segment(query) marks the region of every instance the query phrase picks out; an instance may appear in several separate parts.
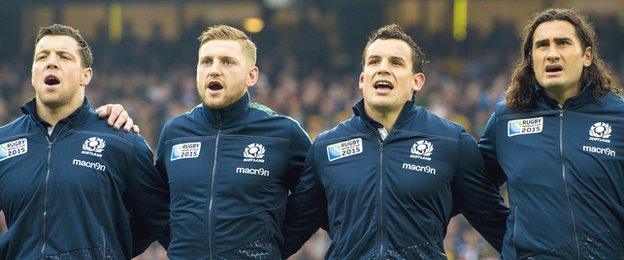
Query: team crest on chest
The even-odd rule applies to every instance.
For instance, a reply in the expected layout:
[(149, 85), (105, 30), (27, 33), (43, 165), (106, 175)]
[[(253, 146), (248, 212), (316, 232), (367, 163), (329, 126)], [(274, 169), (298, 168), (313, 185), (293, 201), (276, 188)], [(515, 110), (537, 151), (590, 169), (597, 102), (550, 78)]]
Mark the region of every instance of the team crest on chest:
[(87, 139), (86, 139), (82, 146), (82, 154), (90, 155), (98, 157), (102, 157), (102, 152), (103, 152), (106, 145), (106, 143), (102, 138), (96, 137), (91, 137)]
[(423, 139), (424, 140), (419, 140), (415, 142), (412, 146), (410, 151), (411, 153), (410, 157), (412, 158), (426, 160), (430, 161), (431, 159), (431, 155), (434, 149), (434, 147), (432, 143), (428, 141)]
[(257, 143), (251, 143), (244, 149), (243, 156), (244, 157), (243, 161), (246, 162), (258, 162), (263, 163), (265, 162), (264, 158), (266, 150), (265, 149), (264, 145)]
[(610, 138), (612, 133), (612, 129), (610, 125), (608, 123), (602, 122), (596, 122), (590, 127), (589, 134), (589, 140), (592, 141), (597, 141), (606, 143), (610, 143), (611, 142)]

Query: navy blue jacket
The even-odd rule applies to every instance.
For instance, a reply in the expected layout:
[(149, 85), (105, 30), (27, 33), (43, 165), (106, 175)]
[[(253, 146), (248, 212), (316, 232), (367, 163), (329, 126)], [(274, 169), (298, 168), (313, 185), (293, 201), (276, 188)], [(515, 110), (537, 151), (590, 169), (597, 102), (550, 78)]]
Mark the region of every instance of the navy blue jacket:
[(503, 249), (503, 259), (515, 259), (532, 257), (539, 258), (576, 259), (621, 259), (624, 255), (624, 103), (621, 98), (613, 94), (607, 94), (598, 100), (593, 97), (593, 85), (587, 85), (577, 96), (565, 102), (562, 109), (554, 100), (547, 97), (540, 86), (532, 88), (538, 99), (534, 107), (526, 110), (510, 109), (500, 102), (493, 114), (479, 143), (490, 178), (500, 183), (507, 181), (512, 213), (508, 223), (508, 228)]
[(332, 243), (326, 255), (327, 259), (446, 259), (443, 242), (449, 218), (462, 212), (474, 227), (497, 249), (501, 247), (508, 210), (503, 204), (498, 188), (486, 179), (480, 154), (475, 142), (460, 126), (432, 114), (423, 108), (416, 106), (414, 101), (406, 102), (393, 128), (383, 141), (377, 129), (383, 126), (366, 117), (362, 99), (354, 108), (354, 116), (319, 136), (314, 142), (306, 164), (305, 172), (314, 172), (324, 188), (327, 204), (330, 236)]
[[(158, 146), (157, 168), (168, 176), (171, 194), (171, 214), (172, 238), (168, 253), (171, 259), (235, 259), (248, 258), (281, 259), (280, 248), (283, 242), (282, 230), (286, 212), (289, 190), (293, 190), (298, 183), (310, 141), (308, 136), (296, 121), (276, 114), (264, 106), (249, 102), (249, 97), (246, 93), (241, 99), (221, 110), (212, 110), (202, 105), (185, 114), (173, 118), (165, 124)], [(312, 234), (303, 234), (300, 239), (306, 239)]]
[(168, 203), (165, 179), (159, 176), (153, 164), (152, 153), (145, 141), (140, 135), (118, 131), (108, 126), (106, 121), (98, 119), (85, 97), (83, 105), (72, 114), (58, 123), (50, 136), (47, 132), (47, 125), (36, 115), (34, 99), (22, 107), (24, 115), (0, 128), (0, 208), (4, 213), (9, 230), (0, 236), (0, 259), (128, 259), (140, 252), (133, 250), (131, 218), (156, 235), (163, 244), (167, 245)]

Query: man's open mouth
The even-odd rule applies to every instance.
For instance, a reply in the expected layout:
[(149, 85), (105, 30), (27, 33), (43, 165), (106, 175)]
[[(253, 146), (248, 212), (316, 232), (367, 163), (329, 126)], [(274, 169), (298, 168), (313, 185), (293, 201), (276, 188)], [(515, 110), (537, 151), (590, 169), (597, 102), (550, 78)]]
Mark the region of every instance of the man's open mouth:
[(388, 81), (382, 80), (378, 81), (376, 81), (373, 86), (374, 86), (375, 89), (387, 89), (392, 90), (394, 88), (392, 84)]
[(57, 76), (53, 75), (49, 75), (44, 78), (44, 82), (45, 84), (50, 86), (60, 84), (60, 80)]
[(563, 71), (563, 67), (560, 65), (547, 65), (545, 69), (546, 72), (549, 73), (554, 73), (558, 72)]
[(215, 91), (220, 90), (224, 88), (222, 84), (223, 83), (221, 83), (217, 81), (211, 81), (213, 82), (209, 82), (208, 87), (211, 90)]

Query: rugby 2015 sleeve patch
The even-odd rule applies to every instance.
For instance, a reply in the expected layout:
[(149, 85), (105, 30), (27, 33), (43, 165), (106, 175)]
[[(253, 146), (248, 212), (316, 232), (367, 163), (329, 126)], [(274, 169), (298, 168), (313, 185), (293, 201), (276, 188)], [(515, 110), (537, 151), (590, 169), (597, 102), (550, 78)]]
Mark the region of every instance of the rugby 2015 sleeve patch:
[(531, 134), (541, 133), (543, 129), (543, 117), (536, 117), (538, 118), (517, 119), (508, 121), (507, 131), (507, 135), (510, 137), (518, 135), (522, 135)]
[(191, 142), (189, 143), (183, 143), (174, 145), (171, 152), (170, 161), (173, 161), (181, 159), (196, 158), (199, 156), (201, 149), (201, 142)]
[(328, 160), (331, 161), (362, 153), (363, 149), (362, 138), (353, 139), (337, 143), (331, 144), (327, 146), (327, 152)]
[(0, 144), (0, 161), (1, 161), (20, 155), (24, 154), (28, 152), (28, 147), (27, 140), (26, 138), (22, 138), (14, 141), (7, 142)]

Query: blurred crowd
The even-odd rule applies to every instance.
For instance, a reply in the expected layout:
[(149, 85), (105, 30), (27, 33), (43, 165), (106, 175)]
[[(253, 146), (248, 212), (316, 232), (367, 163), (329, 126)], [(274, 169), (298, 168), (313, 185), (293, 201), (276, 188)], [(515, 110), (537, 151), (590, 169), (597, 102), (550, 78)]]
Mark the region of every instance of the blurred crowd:
[[(252, 100), (266, 105), (278, 112), (296, 118), (313, 138), (323, 131), (352, 115), (351, 107), (361, 96), (357, 83), (361, 57), (349, 54), (362, 52), (336, 47), (334, 36), (321, 26), (310, 23), (300, 23), (300, 27), (283, 32), (269, 27), (251, 37), (258, 45), (260, 81), (250, 89)], [(195, 82), (196, 53), (198, 46), (196, 38), (206, 25), (196, 24), (181, 34), (180, 41), (168, 42), (159, 37), (159, 28), (154, 28), (154, 37), (148, 41), (139, 41), (133, 37), (132, 28), (125, 28), (122, 41), (109, 43), (103, 27), (101, 37), (90, 39), (94, 54), (94, 77), (87, 89), (89, 100), (95, 107), (108, 103), (122, 103), (138, 125), (151, 146), (155, 147), (163, 123), (170, 117), (186, 112), (198, 104)], [(480, 135), (496, 102), (501, 101), (520, 46), (518, 32), (513, 25), (500, 22), (491, 32), (484, 34), (469, 28), (467, 38), (460, 42), (454, 41), (449, 30), (430, 33), (419, 27), (407, 27), (407, 31), (423, 49), (430, 61), (425, 70), (426, 82), (424, 90), (417, 94), (417, 103), (437, 114), (463, 125), (477, 139)], [(6, 124), (21, 114), (19, 107), (35, 95), (29, 79), (33, 50), (29, 49), (10, 61), (0, 57), (0, 124)], [(448, 228), (445, 246), (450, 259), (497, 259), (498, 255), (462, 217), (451, 220)], [(602, 17), (595, 20), (602, 55), (620, 78), (624, 75), (624, 49), (618, 46), (624, 39), (624, 24), (616, 17)], [(330, 242), (325, 232), (319, 231), (294, 258), (299, 259), (321, 259)], [(138, 259), (163, 259), (165, 253), (156, 245)], [(365, 39), (362, 35), (360, 46), (364, 47)]]

